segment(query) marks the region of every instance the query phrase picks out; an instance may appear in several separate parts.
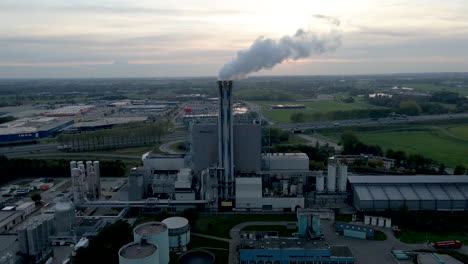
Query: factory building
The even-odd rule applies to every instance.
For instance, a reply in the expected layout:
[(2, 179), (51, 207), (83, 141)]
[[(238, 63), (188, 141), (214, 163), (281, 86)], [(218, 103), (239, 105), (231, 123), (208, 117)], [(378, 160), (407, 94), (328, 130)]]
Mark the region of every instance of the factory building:
[(63, 116), (72, 116), (81, 115), (90, 111), (94, 109), (96, 107), (92, 105), (77, 105), (75, 106), (68, 106), (52, 110), (52, 111), (43, 113), (46, 116), (52, 117)]
[(14, 210), (14, 207), (7, 207), (0, 210), (0, 233), (5, 233), (11, 230), (15, 226), (20, 223), (25, 219), (25, 212), (23, 211), (18, 211)]
[(421, 176), (385, 175), (387, 176), (348, 176), (353, 193), (353, 204), (359, 210), (375, 210), (398, 209), (405, 206), (410, 210), (428, 210), (451, 211), (462, 211), (468, 209), (468, 176), (433, 176), (429, 175)]
[(355, 259), (347, 246), (331, 246), (322, 241), (313, 241), (307, 238), (293, 238), (271, 237), (265, 232), (242, 232), (241, 235), (239, 253), (240, 264), (244, 264), (277, 263), (281, 264), (300, 263), (320, 263), (324, 264), (339, 263), (355, 263)]
[(33, 141), (55, 135), (58, 132), (74, 123), (74, 120), (71, 118), (63, 117), (34, 117), (32, 118), (24, 118), (1, 124), (0, 125), (0, 142), (5, 143), (22, 142), (29, 141)]
[(374, 238), (374, 229), (364, 226), (347, 223), (341, 222), (335, 222), (334, 224), (335, 232), (343, 236), (356, 238), (373, 240)]

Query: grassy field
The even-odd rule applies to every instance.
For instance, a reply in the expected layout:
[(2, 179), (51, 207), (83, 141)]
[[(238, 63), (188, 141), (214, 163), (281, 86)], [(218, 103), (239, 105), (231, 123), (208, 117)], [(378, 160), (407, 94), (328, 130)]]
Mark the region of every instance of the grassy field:
[(251, 221), (265, 221), (266, 218), (269, 221), (297, 221), (296, 214), (278, 214), (276, 215), (200, 215), (200, 216), (194, 228), (193, 227), (193, 232), (198, 233), (215, 236), (226, 238), (230, 238), (229, 232), (231, 228), (241, 223)]
[(445, 90), (459, 93), (462, 95), (468, 95), (468, 89), (459, 87), (455, 87), (443, 86), (435, 85), (431, 83), (421, 83), (419, 84), (402, 84), (402, 86), (407, 87), (413, 88), (417, 90), (431, 92)]
[(461, 126), (451, 127), (447, 129), (450, 133), (458, 137), (468, 140), (468, 125), (463, 125), (465, 126)]
[(374, 240), (379, 241), (383, 241), (387, 239), (387, 235), (381, 231), (377, 230), (374, 230)]
[(464, 233), (455, 233), (437, 234), (426, 232), (421, 232), (409, 230), (403, 230), (402, 234), (399, 237), (400, 240), (405, 243), (416, 244), (425, 243), (426, 241), (433, 242), (452, 240), (460, 240), (464, 244), (468, 243), (468, 235)]
[[(312, 113), (321, 112), (344, 111), (348, 111), (360, 109), (376, 109), (381, 107), (374, 106), (362, 101), (357, 100), (353, 103), (345, 103), (338, 101), (329, 101), (309, 102), (287, 101), (253, 101), (252, 103), (262, 106), (262, 113), (273, 121), (284, 123), (291, 123), (290, 116), (295, 113)], [(306, 109), (302, 110), (273, 110), (268, 106), (277, 104), (302, 104), (306, 106)]]
[(276, 231), (280, 237), (291, 237), (293, 233), (297, 232), (297, 230), (295, 229), (289, 229), (285, 226), (279, 225), (270, 225), (266, 226), (248, 226), (242, 229), (242, 231)]
[[(420, 154), (445, 164), (449, 167), (454, 167), (458, 164), (468, 164), (468, 140), (462, 140), (453, 137), (441, 130), (434, 128), (425, 128), (427, 129), (415, 130), (405, 130), (386, 132), (364, 133), (359, 133), (358, 138), (366, 144), (377, 145), (381, 146), (385, 150), (389, 149), (406, 151), (407, 153), (414, 154)], [(462, 128), (459, 130), (463, 131), (467, 128)]]

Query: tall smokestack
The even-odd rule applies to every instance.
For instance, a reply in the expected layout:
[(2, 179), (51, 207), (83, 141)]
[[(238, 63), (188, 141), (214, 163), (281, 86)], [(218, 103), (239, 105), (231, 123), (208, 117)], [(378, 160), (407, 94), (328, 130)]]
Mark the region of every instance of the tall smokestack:
[(234, 194), (234, 179), (233, 156), (233, 126), (232, 103), (232, 81), (218, 81), (219, 108), (218, 121), (218, 138), (219, 168), (221, 172), (221, 177), (220, 177), (222, 192), (221, 197), (225, 200), (231, 199)]

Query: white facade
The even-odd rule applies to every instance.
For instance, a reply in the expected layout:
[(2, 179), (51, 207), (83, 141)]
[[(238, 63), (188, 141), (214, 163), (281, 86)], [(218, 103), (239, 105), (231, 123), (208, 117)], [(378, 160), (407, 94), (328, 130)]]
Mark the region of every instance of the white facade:
[(158, 171), (168, 171), (166, 170), (173, 171), (180, 170), (184, 168), (184, 159), (183, 157), (157, 156), (158, 155), (152, 156), (151, 154), (147, 153), (145, 154), (144, 154), (142, 158), (144, 167), (148, 168), (153, 171), (155, 170)]
[(262, 178), (258, 177), (253, 178), (236, 178), (236, 208), (253, 208), (262, 209)]
[(325, 177), (322, 175), (318, 175), (316, 178), (316, 191), (319, 192), (324, 192), (325, 184)]
[(328, 192), (336, 192), (336, 165), (334, 164), (330, 164), (328, 165), (327, 178), (327, 188)]
[(338, 191), (343, 193), (346, 192), (347, 186), (347, 178), (348, 168), (346, 164), (339, 164), (337, 167), (337, 178)]
[(272, 210), (279, 210), (290, 209), (291, 211), (295, 211), (297, 207), (304, 208), (304, 198), (292, 197), (265, 197), (262, 199), (263, 205), (263, 206), (270, 207), (271, 205)]

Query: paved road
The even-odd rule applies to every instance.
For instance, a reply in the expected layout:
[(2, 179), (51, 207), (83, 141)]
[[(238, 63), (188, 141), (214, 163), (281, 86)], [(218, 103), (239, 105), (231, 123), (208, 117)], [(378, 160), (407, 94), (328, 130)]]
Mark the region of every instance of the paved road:
[(174, 140), (176, 141), (171, 141), (164, 144), (160, 145), (159, 150), (160, 148), (160, 151), (170, 154), (185, 154), (185, 152), (179, 151), (175, 151), (171, 149), (171, 146), (178, 143), (186, 141), (184, 140)]
[(19, 157), (24, 156), (42, 158), (49, 157), (54, 158), (59, 157), (65, 157), (69, 156), (74, 157), (78, 156), (91, 157), (95, 157), (114, 158), (131, 159), (135, 159), (139, 160), (141, 159), (141, 155), (131, 155), (106, 153), (80, 152), (74, 152), (70, 153), (64, 153), (48, 154), (46, 153), (38, 155), (25, 154), (23, 155), (17, 155), (14, 157)]

